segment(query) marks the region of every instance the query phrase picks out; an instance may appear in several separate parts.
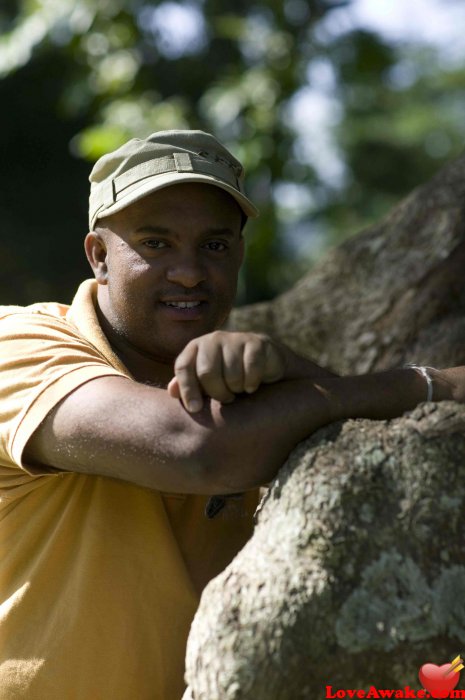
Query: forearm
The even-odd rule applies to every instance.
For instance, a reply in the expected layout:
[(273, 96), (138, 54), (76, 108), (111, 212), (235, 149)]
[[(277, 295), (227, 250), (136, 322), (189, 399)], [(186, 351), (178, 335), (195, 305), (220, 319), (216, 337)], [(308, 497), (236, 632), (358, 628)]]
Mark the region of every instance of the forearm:
[(322, 380), (325, 388), (331, 394), (332, 400), (338, 407), (338, 412), (341, 418), (390, 419), (401, 415), (406, 411), (411, 410), (421, 402), (426, 400), (427, 390), (425, 379), (415, 370), (398, 369), (390, 371), (356, 376), (348, 376), (340, 378)]
[(191, 415), (197, 429), (205, 431), (203, 441), (195, 440), (203, 452), (200, 461), (205, 464), (208, 493), (231, 493), (252, 488), (271, 481), (296, 445), (324, 425), (345, 418), (363, 417), (377, 419), (395, 417), (414, 407), (426, 397), (425, 380), (414, 370), (396, 370), (392, 372), (352, 377), (323, 376), (317, 379), (302, 379), (284, 380), (270, 384), (264, 384), (252, 395), (239, 394), (233, 403), (225, 405), (213, 400), (207, 400), (201, 412)]
[[(271, 481), (296, 445), (319, 428), (331, 422), (348, 418), (391, 419), (411, 410), (427, 398), (426, 380), (416, 371), (411, 369), (397, 369), (385, 372), (349, 377), (324, 376), (316, 380), (303, 379), (282, 381), (269, 385), (262, 385), (254, 395), (239, 395), (232, 404), (222, 405), (215, 401), (208, 401), (202, 412), (192, 416), (198, 428), (205, 431), (202, 447), (208, 482), (208, 493), (230, 493), (248, 489)], [(435, 371), (433, 401), (448, 400), (465, 401), (465, 367)]]
[(297, 379), (299, 378), (314, 379), (322, 377), (333, 377), (340, 376), (328, 369), (320, 366), (311, 360), (295, 352), (289, 347), (273, 337), (273, 341), (280, 349), (282, 353), (285, 367), (284, 373), (285, 379)]
[[(249, 489), (271, 481), (297, 443), (330, 422), (349, 417), (390, 418), (400, 415), (426, 399), (426, 380), (413, 370), (394, 371), (356, 377), (323, 376), (317, 379), (288, 379), (261, 385), (254, 394), (239, 394), (230, 405), (207, 398), (200, 413), (188, 414), (180, 401), (171, 397), (163, 390), (145, 386), (121, 377), (101, 377), (86, 383), (71, 393), (50, 412), (28, 442), (24, 456), (27, 464), (116, 478), (157, 490), (185, 493), (232, 493)], [(434, 400), (452, 399), (465, 402), (465, 366), (434, 373)]]
[[(340, 418), (355, 418), (388, 419), (402, 415), (427, 399), (427, 385), (425, 379), (418, 371), (408, 368), (403, 368), (365, 375), (322, 379), (320, 383), (325, 391), (327, 391), (335, 410)], [(430, 375), (433, 381), (433, 401), (452, 400), (463, 401), (465, 397), (465, 366), (441, 370), (431, 370)]]
[(190, 416), (204, 435), (200, 459), (205, 465), (208, 484), (208, 493), (232, 493), (256, 487), (272, 480), (294, 447), (319, 428), (338, 418), (324, 388), (316, 387), (312, 380), (300, 379), (282, 381), (262, 386), (253, 395), (242, 394), (237, 396), (233, 403), (225, 405), (213, 400), (207, 400), (202, 411)]

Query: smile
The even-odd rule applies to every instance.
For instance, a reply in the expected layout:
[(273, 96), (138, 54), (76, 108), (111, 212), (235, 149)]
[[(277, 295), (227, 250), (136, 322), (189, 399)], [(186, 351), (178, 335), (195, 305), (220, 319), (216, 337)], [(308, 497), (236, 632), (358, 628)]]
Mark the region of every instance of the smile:
[(198, 301), (186, 302), (178, 302), (173, 301), (169, 302), (161, 302), (168, 306), (172, 306), (178, 308), (192, 308), (200, 305), (202, 302)]
[(203, 318), (208, 307), (208, 302), (201, 300), (194, 301), (160, 301), (161, 307), (166, 318), (175, 321), (197, 320)]

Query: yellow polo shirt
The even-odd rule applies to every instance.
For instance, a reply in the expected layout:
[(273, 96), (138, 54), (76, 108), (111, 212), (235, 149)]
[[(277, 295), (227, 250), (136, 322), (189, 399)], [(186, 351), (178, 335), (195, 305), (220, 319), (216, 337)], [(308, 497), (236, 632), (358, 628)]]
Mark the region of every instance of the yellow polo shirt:
[(90, 279), (81, 284), (71, 306), (47, 302), (26, 307), (0, 307), (0, 699), (8, 700), (180, 700), (184, 689), (184, 656), (187, 636), (203, 585), (223, 569), (251, 536), (258, 493), (249, 491), (240, 501), (232, 499), (214, 519), (204, 517), (207, 496), (173, 495), (142, 488), (120, 480), (52, 470), (39, 472), (23, 462), (22, 455), (26, 442), (47, 414), (61, 399), (86, 381), (105, 375), (131, 376), (113, 352), (99, 325), (95, 311), (96, 281)]

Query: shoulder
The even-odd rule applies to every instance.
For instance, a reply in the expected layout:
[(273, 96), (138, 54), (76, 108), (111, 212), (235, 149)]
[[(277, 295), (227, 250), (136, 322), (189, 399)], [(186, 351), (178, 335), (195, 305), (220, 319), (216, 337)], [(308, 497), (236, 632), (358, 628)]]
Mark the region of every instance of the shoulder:
[(12, 305), (4, 306), (0, 306), (0, 337), (9, 335), (13, 332), (20, 333), (21, 331), (27, 334), (29, 329), (38, 331), (39, 329), (54, 328), (64, 331), (68, 328), (70, 332), (76, 332), (76, 330), (67, 320), (67, 314), (70, 306), (52, 302), (47, 303), (39, 303), (26, 306), (18, 306)]
[(70, 308), (69, 305), (63, 304), (56, 302), (39, 302), (27, 306), (11, 305), (0, 305), (0, 320), (15, 318), (18, 320), (26, 318), (31, 315), (34, 317), (49, 317), (53, 319), (65, 319), (66, 316)]
[(49, 370), (54, 366), (66, 365), (67, 370), (72, 369), (72, 365), (78, 362), (98, 361), (98, 363), (111, 364), (94, 343), (90, 341), (70, 319), (67, 305), (55, 303), (42, 303), (29, 306), (0, 306), (0, 370), (8, 368), (13, 369), (22, 369), (45, 366)]

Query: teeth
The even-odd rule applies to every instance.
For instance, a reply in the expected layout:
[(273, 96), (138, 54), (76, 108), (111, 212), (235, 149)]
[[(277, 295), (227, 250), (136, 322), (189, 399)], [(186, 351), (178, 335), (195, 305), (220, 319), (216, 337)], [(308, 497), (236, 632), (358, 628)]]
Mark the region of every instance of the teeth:
[(197, 301), (193, 302), (163, 302), (167, 305), (172, 306), (179, 308), (191, 308), (200, 305), (201, 301)]

